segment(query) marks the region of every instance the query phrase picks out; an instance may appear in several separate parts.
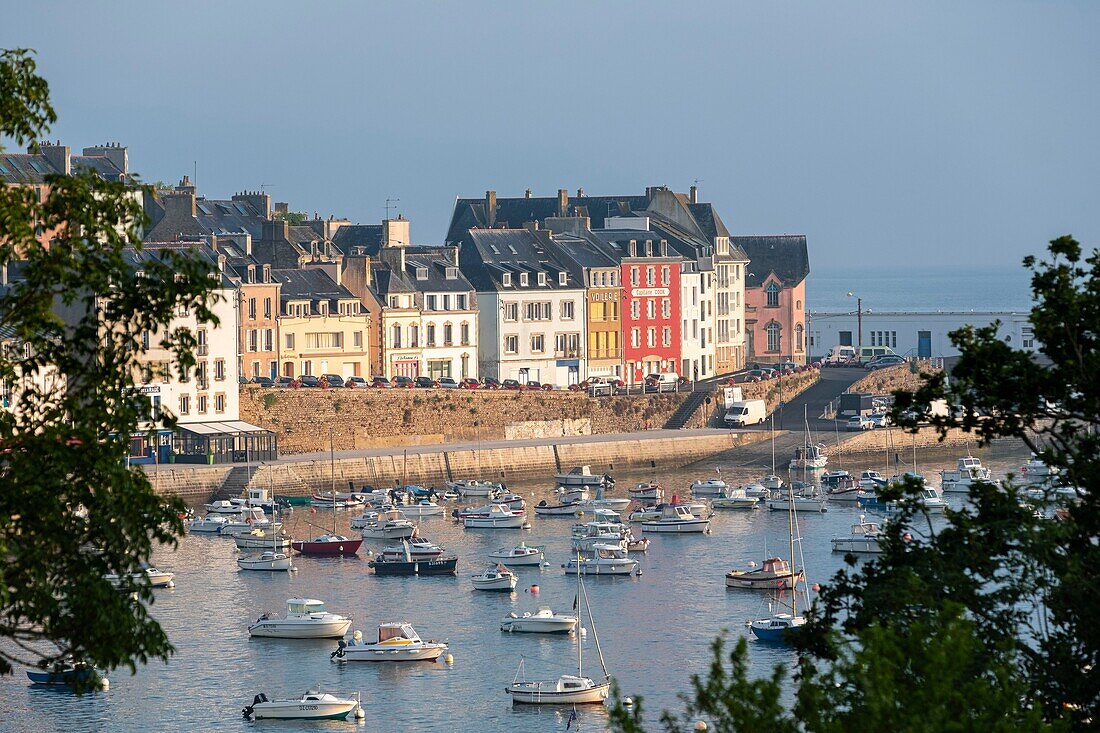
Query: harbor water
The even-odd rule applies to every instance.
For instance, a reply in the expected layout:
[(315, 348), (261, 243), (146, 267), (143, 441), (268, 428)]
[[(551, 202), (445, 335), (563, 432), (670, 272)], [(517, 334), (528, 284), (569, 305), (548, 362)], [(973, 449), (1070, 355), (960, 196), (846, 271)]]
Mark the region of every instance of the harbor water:
[[(133, 675), (115, 670), (108, 691), (78, 697), (64, 690), (30, 687), (22, 670), (0, 680), (0, 730), (41, 732), (260, 731), (332, 730), (525, 732), (566, 730), (570, 708), (514, 706), (505, 691), (523, 658), (528, 679), (552, 679), (576, 669), (576, 643), (584, 643), (585, 674), (599, 676), (599, 664), (591, 632), (584, 638), (501, 633), (498, 625), (511, 612), (535, 611), (540, 604), (566, 610), (573, 604), (575, 579), (560, 568), (569, 553), (572, 518), (534, 517), (531, 530), (465, 530), (448, 516), (421, 519), (421, 534), (459, 555), (459, 576), (427, 578), (375, 577), (364, 554), (388, 543), (366, 541), (360, 558), (325, 559), (298, 557), (296, 573), (239, 572), (232, 539), (197, 535), (184, 537), (178, 549), (155, 557), (157, 566), (175, 572), (175, 589), (157, 590), (152, 612), (177, 648), (169, 663), (152, 662)], [(687, 691), (690, 674), (706, 671), (713, 639), (725, 630), (731, 639), (749, 635), (744, 622), (768, 613), (765, 593), (725, 589), (724, 573), (788, 551), (788, 514), (761, 510), (718, 512), (707, 535), (653, 535), (649, 552), (638, 556), (644, 574), (636, 578), (589, 577), (586, 584), (608, 668), (627, 696), (642, 697), (653, 729), (660, 708), (680, 708), (676, 695)], [(286, 599), (298, 596), (322, 599), (332, 611), (353, 617), (353, 627), (370, 639), (380, 621), (410, 621), (423, 638), (447, 641), (454, 663), (332, 663), (336, 640), (250, 639), (246, 627), (264, 612), (284, 612)], [(269, 697), (296, 697), (309, 688), (346, 693), (361, 692), (366, 718), (363, 722), (245, 721), (240, 712), (261, 691)], [(809, 583), (825, 583), (843, 563), (842, 555), (830, 552), (830, 537), (846, 534), (861, 512), (852, 506), (831, 504), (826, 513), (798, 515)], [(716, 467), (730, 484), (756, 480), (770, 470), (762, 457), (748, 464), (741, 450), (684, 469), (655, 475), (619, 476), (615, 496), (625, 496), (628, 485), (655, 477), (670, 492), (684, 493), (693, 479), (714, 477)], [(468, 576), (485, 568), (489, 551), (522, 543), (544, 547), (550, 568), (514, 568), (521, 580), (514, 594), (474, 592)], [(749, 639), (753, 673), (765, 675), (777, 664), (794, 665), (793, 651)], [(975, 453), (998, 475), (1018, 469), (1028, 455), (1022, 450), (1000, 446)], [(938, 469), (954, 467), (959, 450), (939, 448), (918, 455), (919, 468), (938, 486)], [(296, 537), (310, 534), (307, 521), (331, 530), (332, 512), (299, 508), (286, 523)], [(573, 730), (606, 731), (608, 714), (602, 706), (583, 706)], [(508, 487), (525, 495), (531, 505), (551, 495), (552, 476), (545, 483)], [(844, 460), (843, 468), (887, 470), (880, 455)], [(352, 511), (339, 511), (336, 524), (347, 533)]]

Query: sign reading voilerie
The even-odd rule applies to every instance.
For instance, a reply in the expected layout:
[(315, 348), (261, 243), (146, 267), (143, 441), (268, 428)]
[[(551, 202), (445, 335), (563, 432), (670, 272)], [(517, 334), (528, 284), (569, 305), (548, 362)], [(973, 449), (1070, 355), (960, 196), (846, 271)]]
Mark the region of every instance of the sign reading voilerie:
[(634, 297), (664, 297), (669, 295), (669, 288), (636, 288), (631, 290), (631, 295)]

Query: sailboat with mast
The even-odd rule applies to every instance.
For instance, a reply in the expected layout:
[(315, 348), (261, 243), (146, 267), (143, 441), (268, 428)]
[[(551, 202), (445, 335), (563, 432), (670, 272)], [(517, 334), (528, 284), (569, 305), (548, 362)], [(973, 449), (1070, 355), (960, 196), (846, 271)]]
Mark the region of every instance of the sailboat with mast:
[(543, 681), (528, 681), (524, 679), (524, 665), (522, 657), (514, 681), (505, 689), (513, 698), (513, 703), (554, 705), (601, 704), (608, 698), (611, 680), (607, 669), (583, 579), (583, 573), (578, 573), (575, 606), (583, 603), (583, 609), (587, 614), (602, 672), (602, 679), (597, 680), (584, 675), (583, 664), (583, 640), (579, 634), (577, 640), (577, 674), (562, 674), (557, 680)]
[(805, 429), (805, 440), (804, 445), (796, 448), (794, 456), (789, 465), (789, 469), (807, 469), (814, 470), (823, 468), (828, 464), (828, 459), (824, 452), (825, 448), (824, 444), (813, 442), (808, 422), (808, 406), (804, 415)]
[[(806, 619), (798, 614), (798, 598), (799, 590), (798, 583), (800, 579), (805, 589), (805, 557), (801, 557), (802, 564), (791, 586), (792, 601), (789, 613), (775, 610), (775, 605), (782, 605), (781, 596), (777, 595), (773, 602), (768, 604), (771, 612), (768, 617), (751, 621), (749, 625), (751, 632), (760, 640), (777, 642), (786, 641), (790, 632), (806, 624)], [(789, 549), (792, 568), (795, 562), (795, 546), (797, 530), (796, 514), (793, 508), (794, 499), (793, 488), (788, 486), (790, 505), (788, 510), (789, 522)], [(801, 539), (798, 535), (799, 553), (801, 555)], [(808, 606), (808, 595), (805, 602)]]
[(357, 554), (363, 542), (363, 537), (351, 538), (336, 533), (337, 498), (335, 489), (334, 464), (334, 440), (330, 432), (330, 479), (333, 515), (332, 528), (331, 534), (326, 534), (306, 540), (296, 540), (291, 543), (292, 548), (299, 553), (309, 555), (340, 555), (349, 556)]

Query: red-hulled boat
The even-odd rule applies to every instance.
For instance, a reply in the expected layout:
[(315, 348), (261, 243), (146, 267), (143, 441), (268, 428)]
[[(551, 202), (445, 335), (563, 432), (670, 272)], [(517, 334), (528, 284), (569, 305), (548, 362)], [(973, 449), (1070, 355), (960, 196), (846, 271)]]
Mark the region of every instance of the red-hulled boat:
[(307, 555), (343, 555), (347, 556), (356, 555), (363, 542), (363, 538), (350, 538), (340, 535), (323, 535), (309, 540), (292, 540), (291, 547), (297, 552)]

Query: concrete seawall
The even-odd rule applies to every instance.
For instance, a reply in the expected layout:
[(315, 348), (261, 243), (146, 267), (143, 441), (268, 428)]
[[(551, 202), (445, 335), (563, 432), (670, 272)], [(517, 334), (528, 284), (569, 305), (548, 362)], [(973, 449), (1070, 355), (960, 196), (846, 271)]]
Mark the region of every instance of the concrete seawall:
[(740, 446), (766, 440), (769, 435), (759, 432), (732, 433), (709, 431), (705, 434), (647, 438), (644, 433), (635, 438), (590, 442), (448, 450), (443, 446), (358, 457), (338, 457), (333, 461), (325, 459), (287, 460), (252, 468), (250, 481), (243, 466), (232, 468), (222, 466), (161, 469), (157, 483), (160, 493), (178, 495), (191, 502), (205, 501), (215, 494), (240, 495), (245, 485), (268, 488), (276, 494), (300, 496), (335, 485), (338, 490), (346, 490), (350, 481), (357, 489), (365, 485), (388, 487), (403, 483), (442, 487), (447, 480), (477, 478), (504, 481), (543, 479), (550, 485), (555, 473), (580, 465), (589, 465), (595, 473), (680, 467)]

